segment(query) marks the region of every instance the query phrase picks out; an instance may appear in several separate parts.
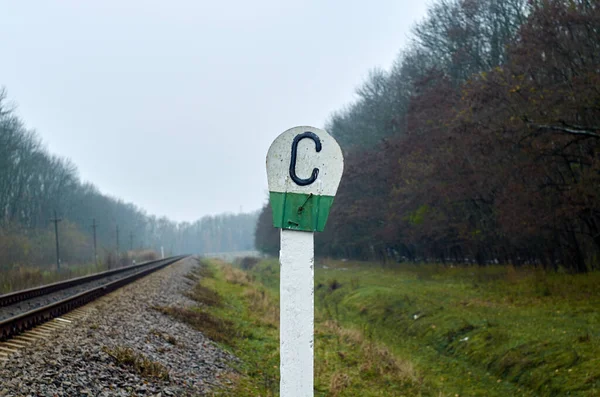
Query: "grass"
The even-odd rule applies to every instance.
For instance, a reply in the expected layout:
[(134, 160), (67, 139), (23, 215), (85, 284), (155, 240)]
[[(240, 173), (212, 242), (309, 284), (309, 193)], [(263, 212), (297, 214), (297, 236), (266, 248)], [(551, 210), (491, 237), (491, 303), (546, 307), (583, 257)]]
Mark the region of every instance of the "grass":
[(215, 341), (227, 343), (231, 341), (233, 337), (233, 333), (231, 328), (233, 323), (225, 318), (220, 318), (215, 316), (201, 308), (197, 309), (192, 309), (173, 307), (156, 307), (154, 308), (164, 314), (165, 314), (187, 323), (199, 330), (206, 336)]
[[(576, 396), (589, 397), (600, 395), (600, 273), (577, 275), (543, 272), (538, 269), (491, 266), (485, 268), (432, 265), (385, 267), (376, 264), (333, 261), (319, 261), (315, 276), (315, 396)], [(279, 351), (278, 262), (272, 259), (258, 262), (243, 262), (244, 270), (216, 260), (203, 260), (196, 272), (198, 284), (190, 295), (199, 302), (198, 307), (185, 315), (177, 314), (181, 309), (171, 308), (171, 314), (193, 323), (196, 312), (213, 320), (195, 326), (208, 334), (218, 335), (214, 338), (241, 359), (236, 372), (230, 376), (235, 387), (222, 391), (223, 395), (248, 396), (278, 396)]]
[[(279, 387), (279, 318), (278, 295), (273, 283), (264, 284), (258, 279), (269, 277), (271, 268), (260, 263), (251, 266), (254, 270), (250, 273), (216, 260), (204, 260), (199, 262), (201, 269), (193, 271), (194, 276), (200, 273), (208, 275), (200, 279), (194, 290), (213, 291), (213, 293), (189, 294), (200, 303), (196, 309), (171, 308), (165, 312), (191, 324), (207, 334), (220, 335), (226, 333), (231, 337), (216, 340), (240, 358), (235, 373), (228, 375), (234, 386), (221, 391), (221, 395), (244, 396), (277, 396)], [(391, 390), (408, 395), (419, 395), (419, 391), (423, 386), (412, 364), (396, 357), (382, 344), (368, 338), (358, 329), (345, 328), (337, 322), (329, 320), (315, 323), (315, 396), (344, 396), (349, 395), (372, 396), (389, 396)], [(191, 313), (202, 313), (218, 320), (231, 322), (227, 327), (215, 327), (207, 323), (196, 324)], [(214, 304), (214, 295), (222, 297), (218, 304)], [(182, 310), (186, 310), (186, 316), (178, 315)], [(264, 271), (256, 271), (259, 267)]]
[(141, 353), (137, 352), (131, 348), (119, 346), (112, 348), (104, 346), (102, 350), (112, 358), (118, 365), (134, 369), (138, 373), (142, 376), (148, 378), (153, 378), (161, 380), (169, 380), (169, 374), (167, 368), (158, 362), (149, 359)]
[(233, 389), (224, 390), (220, 394), (242, 396), (273, 395), (278, 385), (277, 373), (278, 369), (278, 310), (273, 310), (274, 306), (265, 290), (256, 289), (249, 278), (248, 274), (216, 260), (207, 261), (199, 260), (199, 266), (187, 277), (198, 282), (188, 296), (198, 302), (198, 306), (194, 308), (164, 307), (157, 309), (193, 326), (215, 341), (232, 351), (241, 359), (237, 366), (237, 372), (228, 375), (235, 385)]
[(196, 301), (201, 302), (207, 306), (221, 307), (223, 299), (217, 292), (205, 286), (198, 282), (187, 295), (190, 298)]
[(386, 346), (367, 337), (360, 330), (342, 327), (338, 322), (329, 320), (322, 322), (318, 321), (315, 330), (315, 370), (316, 388), (321, 396), (364, 396), (421, 395), (421, 389), (427, 388), (421, 381), (417, 372), (412, 363), (394, 356)]
[(565, 395), (596, 396), (600, 391), (600, 317), (598, 309), (600, 305), (600, 274), (575, 275), (547, 273), (534, 269), (517, 269), (510, 267), (476, 268), (472, 267), (410, 266), (388, 269), (370, 264), (328, 261), (316, 273), (316, 299), (317, 313), (333, 318), (348, 326), (362, 327), (368, 335), (389, 347), (395, 355), (412, 361), (423, 376), (425, 383), (447, 394), (492, 396), (523, 395), (561, 396)]
[(156, 329), (151, 329), (149, 333), (161, 339), (162, 339), (172, 345), (178, 345), (178, 342), (177, 338), (165, 332), (162, 332)]

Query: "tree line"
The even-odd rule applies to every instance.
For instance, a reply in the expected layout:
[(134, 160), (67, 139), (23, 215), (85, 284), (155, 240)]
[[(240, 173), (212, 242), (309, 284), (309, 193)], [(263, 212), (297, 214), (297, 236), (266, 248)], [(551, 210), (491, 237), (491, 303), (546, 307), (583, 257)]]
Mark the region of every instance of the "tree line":
[(81, 182), (76, 167), (70, 160), (52, 155), (47, 151), (34, 131), (28, 130), (20, 118), (16, 116), (7, 98), (6, 91), (2, 90), (0, 94), (0, 269), (23, 264), (41, 266), (53, 264), (55, 259), (55, 241), (54, 226), (51, 220), (56, 215), (60, 219), (59, 228), (61, 260), (66, 263), (77, 264), (94, 262), (93, 235), (93, 224), (96, 224), (97, 251), (101, 262), (108, 256), (132, 250), (150, 249), (159, 252), (162, 246), (167, 254), (236, 251), (253, 249), (257, 213), (206, 216), (194, 222), (177, 223), (166, 218), (150, 215), (135, 205), (103, 194), (93, 184)]
[[(600, 268), (600, 69), (600, 2), (588, 0), (438, 0), (429, 7), (427, 16), (412, 29), (412, 41), (389, 70), (375, 69), (356, 92), (357, 100), (332, 115), (325, 128), (340, 141), (345, 153), (346, 168), (325, 233), (317, 234), (316, 249), (321, 255), (387, 261), (417, 261), (530, 264), (578, 272)], [(265, 206), (259, 217), (255, 245), (265, 252), (277, 252), (279, 234), (270, 227), (270, 209)]]

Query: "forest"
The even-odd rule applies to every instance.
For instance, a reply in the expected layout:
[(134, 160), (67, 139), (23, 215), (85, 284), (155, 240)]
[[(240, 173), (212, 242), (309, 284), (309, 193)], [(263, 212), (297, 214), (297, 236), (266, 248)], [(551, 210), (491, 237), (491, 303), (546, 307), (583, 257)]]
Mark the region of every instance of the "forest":
[(104, 261), (110, 256), (121, 255), (128, 251), (152, 250), (159, 252), (163, 246), (166, 254), (197, 253), (250, 250), (254, 246), (253, 235), (258, 213), (224, 214), (204, 217), (194, 222), (175, 222), (167, 218), (150, 215), (135, 205), (103, 194), (93, 184), (80, 181), (76, 166), (69, 160), (52, 155), (47, 151), (36, 133), (26, 128), (7, 98), (6, 90), (0, 92), (0, 270), (22, 265), (46, 267), (55, 264), (55, 233), (53, 219), (60, 219), (58, 226), (61, 263), (78, 265), (94, 262), (93, 236), (96, 232), (98, 261)]
[[(317, 255), (363, 260), (453, 263), (533, 265), (549, 269), (580, 273), (600, 268), (600, 27), (600, 2), (590, 0), (437, 0), (430, 5), (426, 17), (412, 28), (410, 45), (402, 49), (390, 70), (375, 68), (358, 88), (353, 102), (332, 114), (325, 129), (341, 143), (345, 158), (345, 170), (325, 232), (316, 235)], [(266, 204), (259, 217), (255, 244), (262, 252), (277, 253), (280, 233), (272, 227), (271, 210)]]

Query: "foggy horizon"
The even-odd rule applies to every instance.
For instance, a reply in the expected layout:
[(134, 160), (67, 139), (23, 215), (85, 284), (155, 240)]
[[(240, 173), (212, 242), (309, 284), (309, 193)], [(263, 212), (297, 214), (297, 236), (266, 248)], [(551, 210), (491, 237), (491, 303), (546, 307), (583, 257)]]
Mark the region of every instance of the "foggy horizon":
[(268, 0), (253, 4), (203, 4), (184, 0), (170, 3), (132, 1), (124, 5), (114, 1), (84, 4), (73, 1), (52, 4), (40, 3), (33, 8), (21, 3), (6, 3), (0, 19), (0, 32), (9, 39), (0, 44), (0, 49), (14, 61), (0, 65), (0, 85), (6, 88), (8, 100), (17, 105), (16, 114), (40, 137), (51, 154), (70, 159), (77, 166), (81, 180), (95, 185), (102, 193), (134, 204), (150, 214), (188, 223), (207, 215), (256, 211), (268, 200), (264, 160), (268, 147), (278, 134), (298, 124), (323, 128), (329, 116), (351, 102), (356, 89), (374, 67), (389, 68), (406, 45), (410, 28), (425, 15), (426, 3), (379, 1), (376, 5), (359, 2), (284, 4)]

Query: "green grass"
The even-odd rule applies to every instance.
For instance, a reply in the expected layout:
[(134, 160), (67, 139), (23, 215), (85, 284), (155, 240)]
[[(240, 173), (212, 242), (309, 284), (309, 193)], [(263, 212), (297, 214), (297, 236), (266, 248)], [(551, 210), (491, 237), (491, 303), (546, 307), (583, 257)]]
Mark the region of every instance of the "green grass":
[[(222, 390), (217, 394), (236, 396), (278, 396), (279, 382), (279, 319), (278, 294), (271, 267), (259, 264), (260, 272), (248, 273), (216, 260), (199, 262), (202, 267), (188, 276), (191, 280), (199, 280), (199, 285), (195, 286), (189, 296), (197, 300), (200, 305), (183, 316), (180, 308), (159, 308), (159, 310), (185, 321), (208, 335), (228, 333), (232, 338), (215, 339), (241, 359), (235, 365), (236, 371), (229, 376), (233, 386)], [(337, 396), (358, 395), (363, 396), (418, 395), (422, 385), (411, 363), (397, 358), (384, 346), (364, 336), (361, 331), (343, 327), (335, 321), (326, 320), (315, 323), (315, 396)], [(211, 321), (201, 322), (194, 321), (198, 313), (211, 317)], [(219, 325), (219, 321), (231, 322), (227, 327)], [(258, 280), (263, 276), (266, 285)]]
[[(572, 275), (506, 267), (447, 267), (432, 265), (385, 268), (376, 264), (326, 261), (317, 263), (315, 280), (315, 396), (598, 396), (600, 390), (600, 274)], [(247, 272), (213, 260), (203, 273), (209, 276), (199, 277), (202, 287), (196, 287), (198, 301), (207, 300), (196, 310), (231, 322), (232, 338), (222, 343), (239, 357), (238, 373), (232, 377), (235, 386), (221, 394), (239, 396), (278, 395), (278, 297), (279, 265), (277, 260), (265, 260), (251, 266)]]
[(331, 316), (346, 325), (362, 327), (370, 335), (390, 347), (394, 353), (413, 362), (428, 383), (447, 394), (493, 396), (524, 395), (562, 396), (567, 395), (596, 396), (600, 391), (600, 316), (598, 310), (600, 306), (600, 273), (583, 275), (549, 274), (530, 269), (516, 270), (512, 267), (468, 268), (435, 266), (405, 266), (395, 269), (387, 269), (370, 264), (327, 262), (327, 269), (318, 269), (316, 275), (316, 304), (319, 315)]
[[(279, 366), (278, 345), (278, 315), (277, 304), (266, 290), (253, 282), (246, 273), (216, 260), (210, 261), (199, 261), (200, 268), (192, 272), (188, 277), (199, 282), (188, 295), (200, 304), (197, 308), (189, 309), (187, 315), (177, 317), (189, 323), (235, 354), (241, 361), (232, 364), (237, 368), (235, 373), (229, 375), (234, 386), (218, 393), (222, 395), (249, 396), (274, 396), (278, 388), (278, 370)], [(194, 321), (197, 316), (207, 317), (209, 321)], [(177, 308), (168, 308), (166, 312), (176, 310), (182, 311)]]

